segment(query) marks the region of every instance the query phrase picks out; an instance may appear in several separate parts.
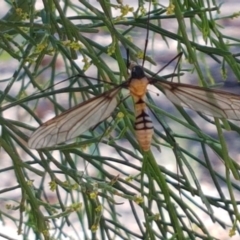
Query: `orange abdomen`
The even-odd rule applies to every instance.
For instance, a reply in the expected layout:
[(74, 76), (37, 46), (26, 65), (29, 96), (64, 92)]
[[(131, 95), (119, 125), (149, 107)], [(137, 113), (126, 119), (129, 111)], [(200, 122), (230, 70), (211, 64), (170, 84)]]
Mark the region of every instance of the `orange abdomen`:
[(142, 69), (143, 68), (136, 67), (132, 69), (132, 78), (129, 84), (129, 88), (131, 96), (132, 96), (135, 104), (135, 117), (136, 117), (134, 129), (135, 128), (136, 139), (143, 150), (144, 151), (148, 151), (150, 149), (152, 137), (153, 135), (153, 124), (150, 117), (147, 112), (147, 107), (145, 101), (145, 96), (149, 82), (148, 78), (146, 78)]
[(146, 111), (146, 109), (143, 109), (141, 114), (137, 116), (136, 114), (135, 127), (134, 125), (135, 130), (136, 138), (139, 143), (139, 144), (143, 150), (143, 151), (147, 151), (150, 149), (152, 137), (153, 135), (153, 124), (150, 117)]

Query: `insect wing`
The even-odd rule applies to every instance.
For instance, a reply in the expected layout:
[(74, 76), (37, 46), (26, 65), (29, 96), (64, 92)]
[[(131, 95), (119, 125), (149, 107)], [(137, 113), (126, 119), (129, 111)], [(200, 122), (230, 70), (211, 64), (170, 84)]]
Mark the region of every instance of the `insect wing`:
[(117, 106), (117, 94), (121, 88), (118, 87), (111, 90), (100, 95), (90, 99), (66, 111), (41, 125), (31, 136), (28, 142), (28, 146), (33, 149), (41, 149), (46, 147), (50, 147), (74, 138), (78, 136), (89, 129), (110, 116), (111, 114)]
[(232, 93), (230, 93), (215, 89), (210, 89), (186, 84), (167, 82), (160, 82), (162, 83), (157, 83), (164, 92), (167, 98), (173, 103), (179, 106), (189, 108), (195, 111), (198, 111), (204, 114), (215, 117), (224, 118), (235, 120), (240, 120), (240, 96)]

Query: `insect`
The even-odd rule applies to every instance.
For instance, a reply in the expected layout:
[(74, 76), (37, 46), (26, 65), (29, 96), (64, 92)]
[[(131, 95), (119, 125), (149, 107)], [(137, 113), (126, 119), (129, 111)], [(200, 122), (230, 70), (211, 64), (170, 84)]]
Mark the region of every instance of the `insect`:
[(144, 152), (150, 149), (153, 132), (153, 124), (148, 114), (145, 99), (148, 84), (154, 84), (160, 88), (171, 102), (179, 106), (191, 109), (213, 117), (226, 118), (236, 120), (240, 120), (240, 96), (235, 94), (219, 90), (200, 87), (187, 84), (177, 83), (165, 81), (160, 81), (154, 78), (147, 77), (144, 72), (142, 66), (135, 65), (131, 67), (131, 73), (130, 77), (127, 81), (100, 95), (92, 98), (64, 112), (41, 125), (31, 136), (28, 142), (29, 147), (35, 149), (40, 149), (53, 146), (74, 138), (78, 136), (95, 125), (109, 117), (118, 105), (117, 96), (119, 92), (122, 88), (128, 88), (135, 104), (135, 125), (136, 137)]
[(168, 99), (173, 103), (179, 106), (189, 108), (193, 110), (198, 111), (204, 114), (216, 117), (240, 120), (240, 96), (230, 93), (218, 90), (210, 89), (186, 84), (163, 81), (160, 81), (153, 77), (147, 77), (144, 72), (143, 67), (138, 65), (132, 65), (130, 69), (131, 72), (130, 77), (127, 81), (117, 86), (110, 90), (88, 100), (64, 112), (41, 125), (31, 136), (28, 142), (28, 146), (33, 149), (42, 149), (47, 147), (51, 147), (76, 137), (88, 130), (109, 117), (118, 105), (117, 97), (119, 92), (122, 88), (128, 88), (135, 105), (135, 127), (136, 137), (143, 151), (147, 151), (150, 149), (153, 132), (153, 123), (148, 113), (145, 98), (148, 84), (153, 84), (161, 89)]

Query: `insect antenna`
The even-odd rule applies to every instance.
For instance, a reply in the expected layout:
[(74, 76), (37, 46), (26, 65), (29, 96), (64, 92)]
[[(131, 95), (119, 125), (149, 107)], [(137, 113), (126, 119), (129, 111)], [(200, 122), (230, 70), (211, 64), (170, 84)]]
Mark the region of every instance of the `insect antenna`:
[(149, 6), (147, 18), (147, 30), (145, 42), (144, 49), (143, 54), (144, 52), (143, 56), (142, 67), (144, 66), (146, 53), (148, 45), (149, 33), (149, 29), (150, 17), (151, 1), (149, 1)]

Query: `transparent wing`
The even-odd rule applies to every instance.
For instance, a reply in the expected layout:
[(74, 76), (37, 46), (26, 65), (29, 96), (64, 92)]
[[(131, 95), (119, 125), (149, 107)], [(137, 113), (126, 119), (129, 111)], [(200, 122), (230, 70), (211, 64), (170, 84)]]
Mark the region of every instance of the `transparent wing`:
[(61, 143), (76, 137), (105, 119), (108, 118), (117, 106), (117, 94), (122, 87), (118, 87), (95, 97), (90, 99), (66, 111), (41, 125), (37, 130), (33, 132), (28, 142), (28, 146), (33, 149), (39, 149), (53, 146), (59, 143)]
[(198, 111), (204, 114), (215, 117), (231, 119), (236, 120), (240, 120), (240, 96), (232, 93), (230, 93), (215, 89), (211, 89), (185, 84), (169, 82), (160, 82), (162, 83), (157, 83), (164, 92), (167, 98), (176, 105), (192, 109), (193, 110)]

